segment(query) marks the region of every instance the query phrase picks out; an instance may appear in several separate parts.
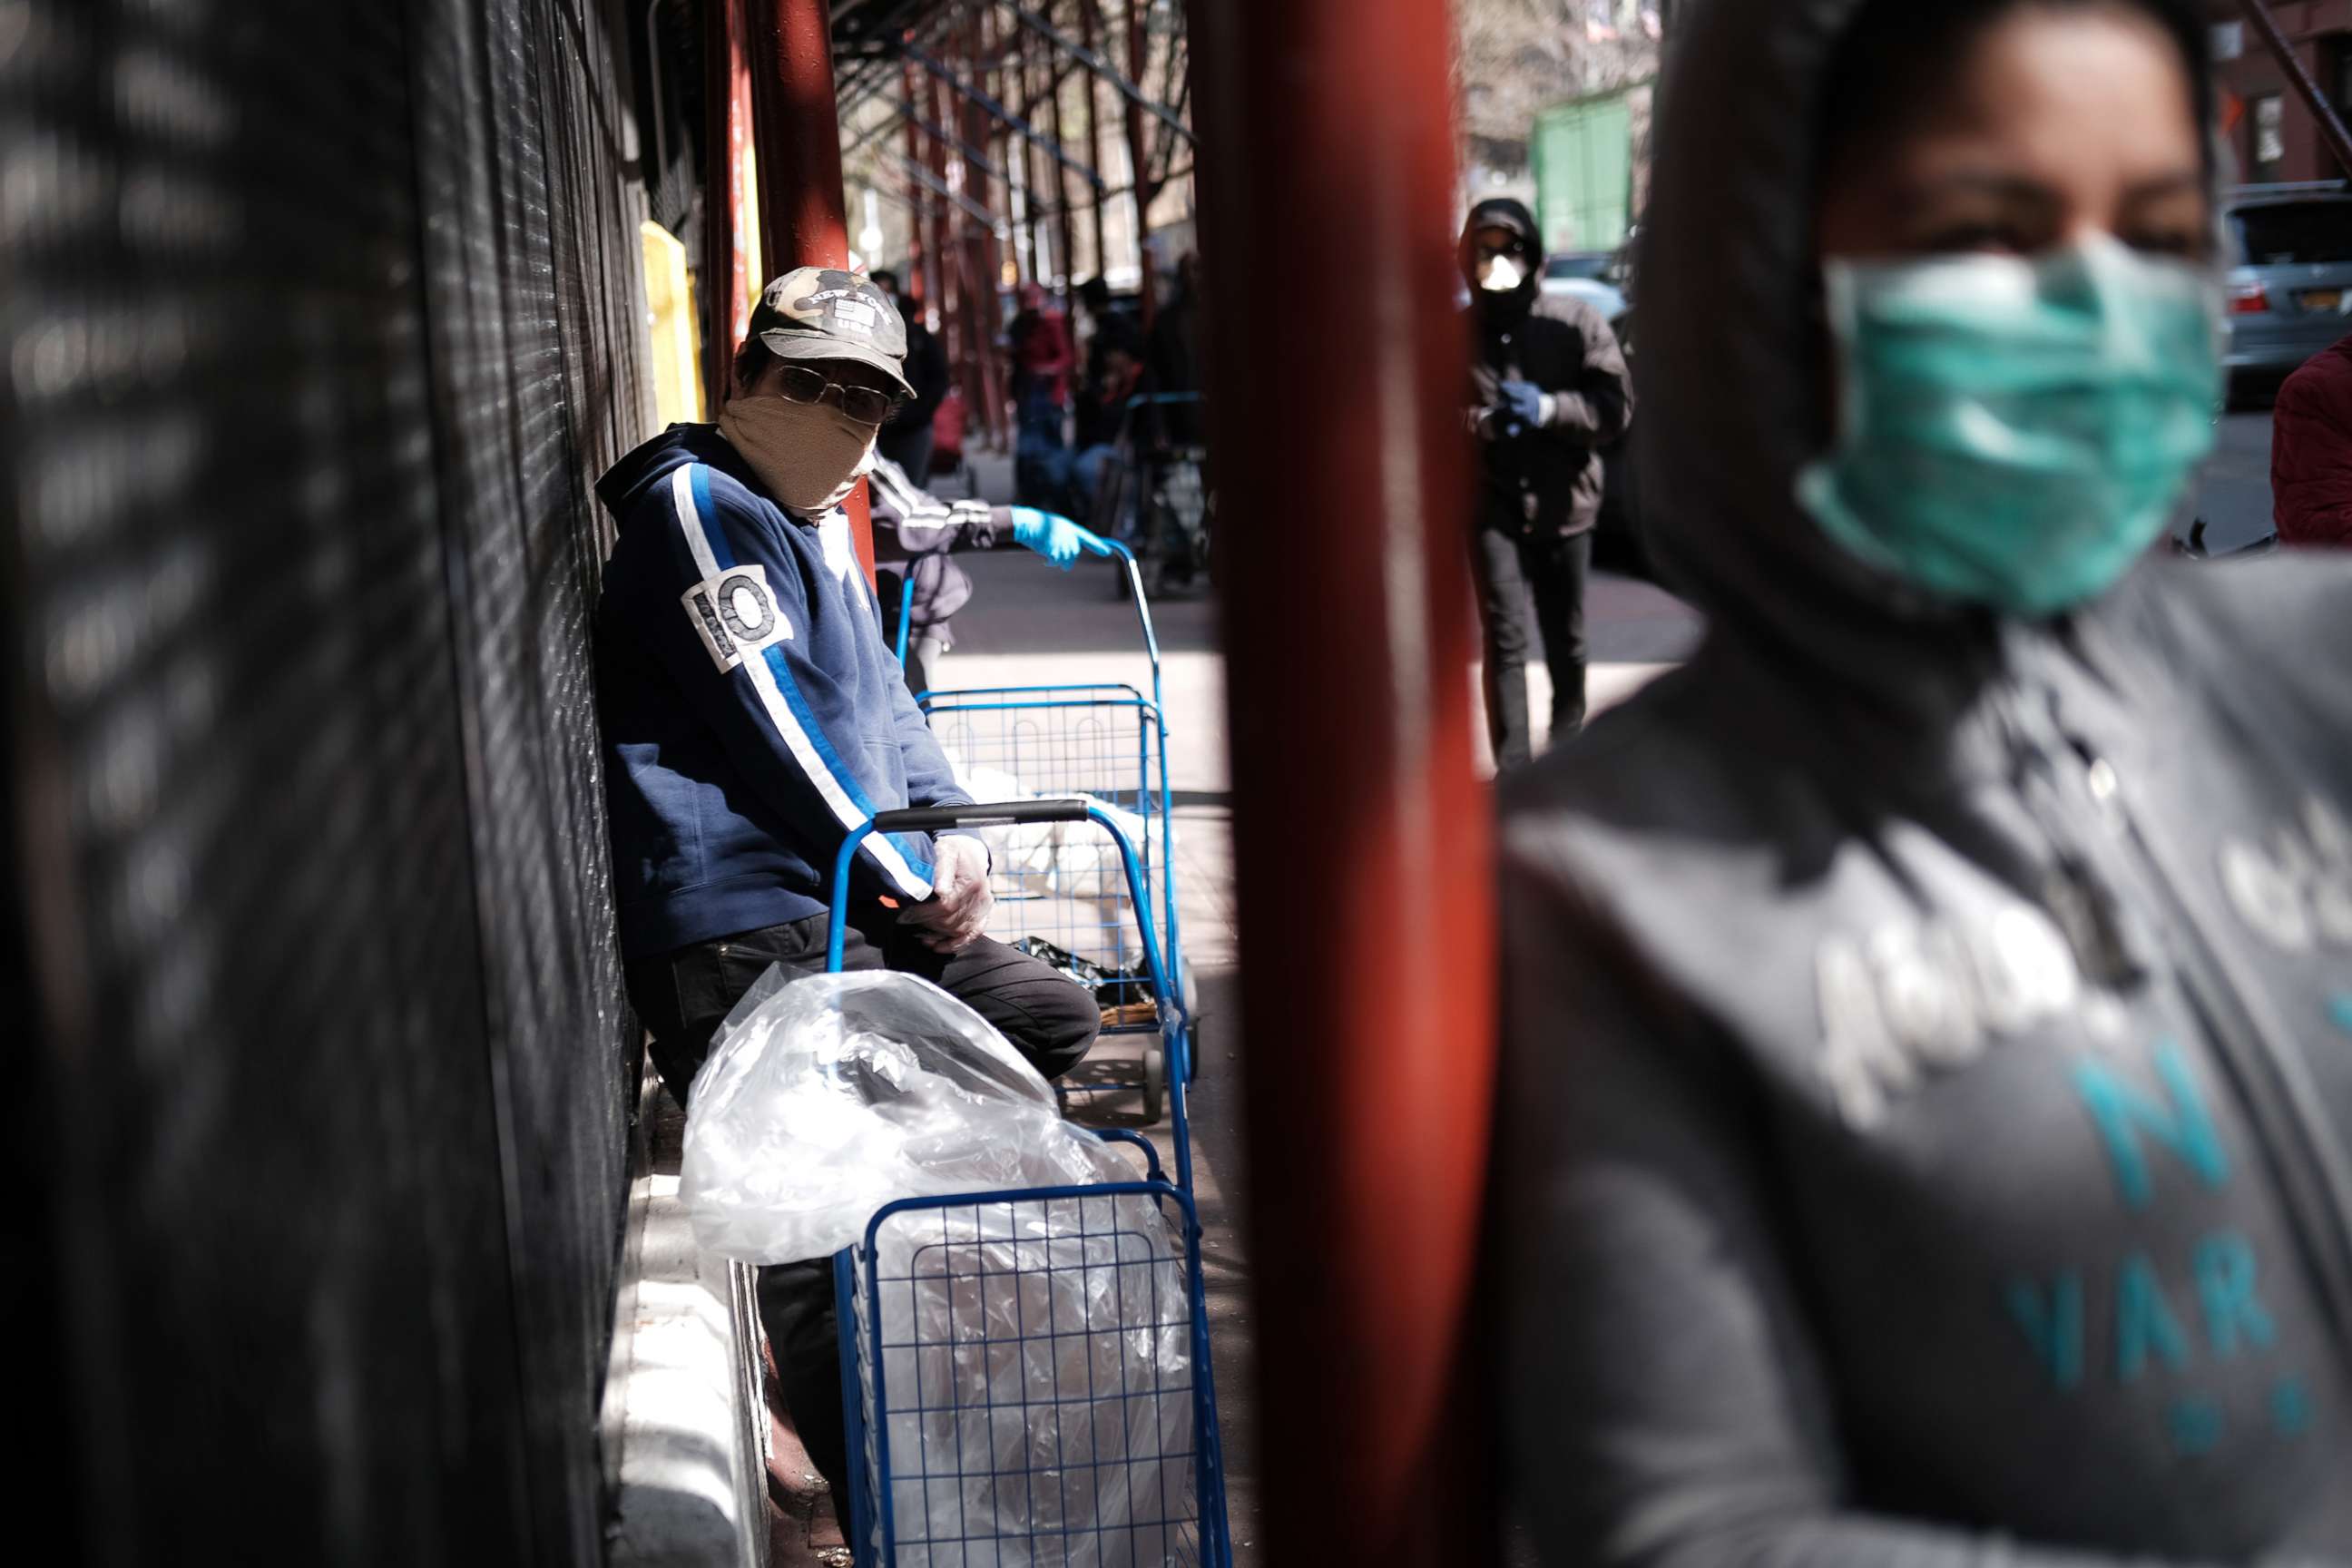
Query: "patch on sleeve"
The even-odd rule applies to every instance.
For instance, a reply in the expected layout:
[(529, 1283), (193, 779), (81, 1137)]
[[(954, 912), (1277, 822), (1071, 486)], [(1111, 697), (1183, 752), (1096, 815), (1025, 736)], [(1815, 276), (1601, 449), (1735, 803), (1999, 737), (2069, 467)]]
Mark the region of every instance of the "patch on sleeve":
[(793, 633), (770, 589), (760, 563), (740, 565), (693, 585), (681, 597), (688, 616), (718, 668), (723, 672), (736, 668), (747, 654), (792, 638)]

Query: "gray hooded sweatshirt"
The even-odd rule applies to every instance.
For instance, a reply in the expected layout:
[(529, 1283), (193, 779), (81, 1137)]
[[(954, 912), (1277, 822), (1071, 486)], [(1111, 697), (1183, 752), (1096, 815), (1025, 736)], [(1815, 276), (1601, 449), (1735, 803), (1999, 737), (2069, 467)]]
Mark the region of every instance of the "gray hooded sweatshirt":
[(1741, 0), (1701, 7), (1670, 76), (1643, 261), (1646, 426), (1651, 463), (1652, 535), (1711, 621), (1696, 658), (1505, 789), (1506, 1045), (1497, 1151), (1497, 1335), (1512, 1489), (1548, 1563), (1913, 1564), (2352, 1560), (2352, 557), (2294, 554), (2216, 566), (2151, 558), (2100, 602), (2056, 623), (2030, 625), (1929, 605), (1836, 552), (1790, 499), (1797, 469), (1819, 446), (1810, 144), (1824, 60), (1859, 0)]

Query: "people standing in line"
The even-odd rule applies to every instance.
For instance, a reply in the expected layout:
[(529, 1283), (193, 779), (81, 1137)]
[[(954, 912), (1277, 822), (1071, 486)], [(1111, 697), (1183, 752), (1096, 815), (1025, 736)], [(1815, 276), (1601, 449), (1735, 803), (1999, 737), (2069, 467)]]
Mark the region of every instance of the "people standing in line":
[[(595, 626), (598, 694), (621, 941), (630, 1002), (650, 1032), (652, 1060), (681, 1104), (725, 1016), (771, 963), (824, 967), (835, 855), (850, 832), (891, 808), (969, 804), (882, 638), (877, 604), (855, 554), (841, 504), (873, 467), (877, 435), (892, 408), (913, 395), (901, 370), (907, 342), (895, 305), (863, 278), (835, 268), (798, 268), (767, 286), (734, 363), (734, 392), (716, 426), (676, 425), (625, 457), (597, 486), (620, 531), (605, 571)], [(901, 970), (934, 982), (972, 1006), (1050, 1079), (1074, 1066), (1092, 1045), (1101, 1020), (1091, 994), (1046, 965), (982, 935), (991, 909), (989, 853), (975, 836), (872, 835), (856, 855), (846, 965)], [(830, 1260), (817, 1259), (761, 1268), (757, 1296), (788, 1405), (814, 1461), (837, 1488), (846, 1476)]]
[(1643, 416), (1675, 444), (1649, 472), (1648, 537), (1708, 616), (1694, 659), (1600, 721), (1581, 743), (1504, 780), (1499, 927), (1505, 942), (1493, 1278), (1509, 1484), (1542, 1562), (1587, 1565), (2352, 1563), (2352, 559), (2326, 553), (2196, 564), (2158, 547), (2213, 440), (2221, 314), (2207, 7), (2189, 0), (1743, 0), (1694, 8), (1671, 52), (1643, 239)]
[(1471, 549), (1483, 635), (1483, 679), (1490, 738), (1498, 769), (1516, 768), (1534, 754), (1526, 679), (1530, 598), (1552, 682), (1551, 743), (1563, 744), (1580, 731), (1586, 712), (1585, 592), (1604, 484), (1600, 448), (1626, 431), (1634, 404), (1630, 374), (1612, 328), (1593, 305), (1574, 297), (1546, 297), (1539, 289), (1545, 254), (1531, 213), (1516, 199), (1482, 200), (1470, 212), (1461, 240), (1461, 267), (1469, 289), (1473, 357), (1467, 418), (1479, 441), (1479, 479)]
[(921, 303), (904, 295), (897, 273), (885, 269), (872, 274), (874, 284), (888, 295), (905, 324), (907, 339), (904, 374), (912, 396), (887, 418), (877, 445), (879, 454), (898, 466), (919, 488), (929, 484), (934, 444), (934, 421), (950, 384), (944, 348), (927, 324)]
[(2280, 543), (2352, 547), (2352, 337), (2347, 337), (2314, 357), (2285, 379), (2273, 406), (2271, 469), (2274, 527)]
[(1120, 435), (1128, 397), (1131, 395), (1144, 358), (1142, 332), (1132, 310), (1118, 305), (1103, 278), (1090, 278), (1079, 285), (1076, 294), (1086, 329), (1083, 366), (1075, 400), (1073, 447), (1078, 453), (1115, 445)]
[(1034, 432), (1055, 446), (1063, 444), (1063, 419), (1067, 409), (1069, 381), (1077, 364), (1068, 326), (1061, 312), (1051, 305), (1044, 287), (1032, 283), (1022, 286), (1019, 310), (1008, 326), (1006, 339), (1011, 373), (1010, 389), (1023, 434)]
[(1125, 487), (1106, 478), (1116, 473), (1119, 444), (1129, 429), (1129, 403), (1142, 384), (1145, 339), (1133, 311), (1115, 300), (1105, 280), (1097, 277), (1080, 284), (1076, 296), (1087, 327), (1083, 364), (1074, 400), (1073, 443), (1066, 461), (1055, 468), (1054, 492), (1059, 506), (1102, 534), (1120, 531), (1120, 515), (1133, 502)]
[(1020, 290), (1021, 308), (1007, 329), (1006, 344), (1010, 375), (1009, 389), (1015, 409), (1015, 489), (1019, 500), (1043, 507), (1059, 507), (1058, 479), (1069, 462), (1065, 426), (1070, 377), (1076, 364), (1067, 326), (1060, 312), (1051, 308), (1043, 287), (1031, 282)]

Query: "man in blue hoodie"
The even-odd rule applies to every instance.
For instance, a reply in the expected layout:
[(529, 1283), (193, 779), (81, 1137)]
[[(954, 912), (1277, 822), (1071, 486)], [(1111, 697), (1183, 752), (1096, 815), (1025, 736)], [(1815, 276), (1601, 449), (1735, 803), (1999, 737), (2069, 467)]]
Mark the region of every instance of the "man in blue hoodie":
[[(906, 331), (890, 299), (860, 276), (803, 267), (768, 285), (735, 362), (735, 392), (717, 426), (676, 425), (624, 458), (597, 488), (620, 526), (596, 618), (598, 682), (620, 930), (630, 999), (650, 1032), (652, 1060), (681, 1103), (726, 1014), (772, 963), (823, 968), (833, 863), (846, 835), (883, 810), (968, 804), (881, 636), (877, 602), (852, 550), (843, 503), (872, 464), (877, 435), (894, 405), (911, 395), (901, 371)], [(846, 965), (917, 973), (971, 1005), (1049, 1078), (1069, 1069), (1093, 1044), (1100, 1016), (1090, 993), (1034, 959), (981, 935), (992, 906), (985, 847), (970, 836), (873, 835), (855, 861)], [(837, 1484), (845, 1467), (828, 1260), (762, 1268), (758, 1298), (788, 1404), (813, 1459)]]

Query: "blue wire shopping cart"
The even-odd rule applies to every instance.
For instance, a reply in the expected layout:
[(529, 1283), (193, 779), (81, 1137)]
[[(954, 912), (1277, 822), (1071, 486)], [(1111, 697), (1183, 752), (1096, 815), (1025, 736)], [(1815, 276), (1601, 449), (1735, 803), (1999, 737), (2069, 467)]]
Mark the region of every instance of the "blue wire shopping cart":
[[(1139, 1037), (1143, 1042), (1137, 1079), (1092, 1079), (1069, 1092), (1139, 1089), (1146, 1121), (1158, 1121), (1164, 1108), (1169, 1058), (1151, 1039), (1159, 1028), (1155, 1001), (1143, 973), (1144, 952), (1135, 937), (1144, 924), (1155, 924), (1192, 1062), (1197, 1063), (1199, 1031), (1179, 916), (1160, 650), (1136, 557), (1124, 544), (1102, 542), (1130, 582), (1150, 674), (1150, 693), (1126, 683), (1086, 683), (931, 690), (915, 694), (942, 747), (978, 795), (1087, 798), (1106, 807), (1141, 850), (1140, 902), (1133, 904), (1114, 846), (1101, 836), (1052, 826), (1020, 828), (997, 846), (991, 886), (997, 903), (987, 934), (1068, 969), (1095, 973), (1106, 1035)], [(902, 608), (899, 654), (903, 662), (910, 615)]]
[[(858, 1243), (835, 1257), (850, 1486), (849, 1537), (859, 1568), (980, 1568), (980, 1564), (1231, 1564), (1183, 1071), (1170, 1075), (1175, 1181), (1170, 1182), (1150, 1141), (1123, 1130), (1094, 1135), (1142, 1151), (1140, 1180), (900, 1200), (877, 1210)], [(827, 969), (842, 967), (852, 858), (868, 834), (1086, 823), (1109, 841), (1137, 910), (1150, 910), (1136, 848), (1109, 812), (1082, 801), (1022, 801), (1010, 805), (885, 812), (847, 838), (835, 865)], [(1167, 1050), (1181, 1069), (1184, 1024), (1150, 919), (1137, 928)]]

